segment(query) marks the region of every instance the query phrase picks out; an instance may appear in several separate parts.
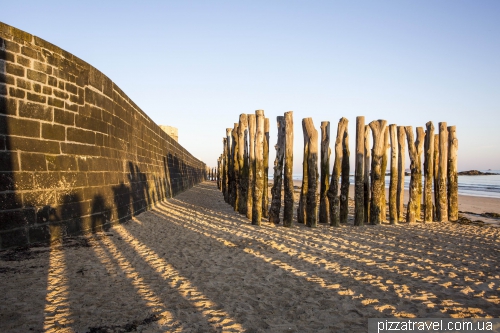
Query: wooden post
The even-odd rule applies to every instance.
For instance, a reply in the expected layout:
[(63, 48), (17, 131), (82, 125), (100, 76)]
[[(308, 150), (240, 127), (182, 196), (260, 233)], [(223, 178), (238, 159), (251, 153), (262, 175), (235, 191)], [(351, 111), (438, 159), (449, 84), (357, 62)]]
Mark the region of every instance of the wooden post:
[(430, 121), (426, 123), (426, 130), (424, 148), (424, 222), (429, 222), (433, 221), (433, 204), (432, 195), (433, 189), (434, 167), (434, 140), (435, 136), (433, 123)]
[(226, 128), (226, 134), (227, 142), (226, 140), (227, 150), (227, 155), (226, 159), (227, 163), (227, 179), (226, 189), (227, 195), (226, 202), (230, 204), (231, 206), (232, 202), (232, 198), (233, 176), (233, 157), (232, 159), (233, 153), (232, 132), (232, 128)]
[(255, 185), (253, 193), (252, 220), (252, 225), (261, 225), (262, 215), (262, 201), (264, 181), (264, 168), (263, 163), (264, 155), (263, 151), (264, 147), (264, 129), (265, 119), (263, 110), (256, 110), (256, 125), (255, 148), (255, 163), (254, 167), (255, 173), (254, 172)]
[(447, 126), (446, 122), (439, 122), (439, 153), (438, 176), (438, 192), (439, 202), (436, 210), (438, 221), (443, 222), (448, 221), (448, 215), (447, 192), (447, 171), (448, 167), (447, 163), (448, 155), (448, 135)]
[(406, 221), (412, 223), (420, 219), (421, 211), (422, 189), (422, 169), (421, 156), (425, 135), (423, 128), (419, 127), (416, 128), (417, 134), (416, 142), (413, 142), (413, 131), (412, 126), (407, 126), (405, 127), (408, 144), (408, 151), (410, 159), (410, 164), (411, 174), (409, 186), (409, 201), (408, 203)]
[(223, 144), (224, 148), (223, 152), (222, 165), (223, 170), (222, 173), (222, 188), (223, 196), (225, 201), (228, 202), (227, 182), (227, 138), (223, 138)]
[(342, 156), (343, 152), (342, 147), (342, 143), (347, 126), (348, 122), (346, 118), (342, 117), (339, 121), (337, 129), (337, 133), (335, 143), (335, 156), (334, 161), (329, 188), (327, 194), (330, 207), (330, 225), (336, 227), (340, 226), (340, 218), (339, 214), (340, 208), (340, 199), (338, 194), (339, 186), (339, 179), (341, 171)]
[(381, 187), (381, 201), (380, 205), (381, 209), (380, 214), (381, 214), (380, 219), (381, 221), (385, 221), (387, 217), (387, 205), (385, 185), (386, 174), (388, 161), (389, 136), (389, 128), (387, 125), (384, 132), (384, 145), (382, 158), (381, 163), (381, 174), (382, 178)]
[(329, 203), (327, 193), (329, 186), (329, 180), (330, 176), (329, 172), (330, 162), (330, 155), (331, 151), (329, 147), (330, 141), (330, 121), (322, 121), (321, 124), (321, 171), (320, 194), (320, 199), (319, 222), (322, 223), (329, 223), (330, 220), (329, 215)]
[(219, 156), (217, 163), (217, 185), (219, 190), (222, 191), (222, 156), (223, 155)]
[(240, 179), (239, 171), (238, 150), (239, 149), (238, 144), (239, 140), (238, 135), (238, 123), (234, 123), (234, 127), (232, 131), (232, 159), (231, 163), (232, 167), (232, 174), (231, 199), (231, 204), (235, 211), (238, 211), (239, 199), (238, 195), (238, 191)]
[(381, 174), (382, 160), (385, 150), (384, 139), (386, 124), (386, 120), (371, 121), (369, 125), (372, 132), (373, 141), (371, 171), (371, 191), (370, 214), (370, 223), (374, 225), (380, 224), (382, 195), (386, 195), (381, 191), (385, 176)]
[(364, 138), (365, 120), (364, 116), (357, 116), (356, 119), (356, 143), (355, 150), (356, 148), (355, 165), (355, 207), (354, 226), (363, 226), (364, 224), (364, 156)]
[(404, 218), (404, 188), (406, 172), (405, 170), (406, 148), (406, 141), (405, 126), (397, 126), (398, 142), (398, 175), (397, 196), (397, 200), (398, 220), (403, 222)]
[(268, 213), (269, 205), (268, 186), (269, 168), (269, 133), (270, 127), (269, 118), (265, 118), (264, 123), (263, 155), (264, 181), (263, 187), (262, 204), (262, 216), (267, 219), (269, 217)]
[(301, 224), (306, 224), (306, 203), (308, 187), (308, 152), (309, 148), (308, 146), (309, 142), (309, 138), (307, 134), (307, 130), (305, 126), (305, 117), (302, 121), (303, 137), (304, 142), (303, 155), (303, 172), (301, 188), (298, 205), (297, 212), (297, 222)]
[(285, 227), (292, 227), (293, 215), (294, 191), (292, 174), (293, 166), (293, 111), (284, 112), (285, 146), (284, 178), (284, 214), (283, 223)]
[(389, 126), (391, 149), (390, 176), (389, 197), (389, 224), (397, 224), (398, 220), (397, 192), (398, 184), (398, 150), (397, 129), (397, 125), (391, 124)]
[(370, 147), (370, 127), (367, 125), (365, 125), (364, 136), (364, 195), (364, 219), (365, 223), (369, 223), (370, 219), (370, 204), (371, 194), (370, 177), (371, 173), (370, 166), (370, 158), (371, 154)]
[(318, 209), (317, 202), (318, 197), (317, 188), (319, 175), (318, 172), (318, 132), (314, 127), (312, 118), (304, 118), (303, 121), (304, 137), (304, 141), (307, 142), (305, 152), (304, 160), (307, 160), (307, 188), (305, 204), (305, 222), (308, 227), (317, 227)]
[(283, 167), (285, 148), (285, 120), (284, 116), (277, 116), (277, 120), (278, 134), (277, 143), (275, 146), (276, 152), (276, 156), (274, 164), (273, 187), (272, 185), (271, 194), (272, 197), (271, 202), (271, 206), (269, 212), (269, 221), (274, 223), (279, 224), (280, 220), (279, 216), (281, 207), (281, 199), (282, 183)]
[(456, 133), (456, 126), (449, 126), (448, 129), (449, 137), (448, 160), (448, 173), (447, 171), (448, 179), (448, 217), (450, 221), (458, 221), (458, 182), (457, 163), (457, 159), (458, 141)]
[(340, 223), (347, 223), (348, 218), (349, 206), (348, 208), (349, 190), (350, 182), (349, 178), (350, 170), (350, 157), (349, 142), (348, 127), (346, 126), (343, 137), (342, 144), (342, 164), (341, 177), (340, 200), (340, 206), (339, 217)]
[(252, 221), (253, 207), (253, 203), (255, 183), (255, 145), (256, 123), (256, 118), (255, 114), (248, 114), (247, 117), (248, 121), (249, 135), (249, 165), (248, 184), (247, 201), (247, 205), (246, 216)]
[(238, 146), (237, 157), (240, 173), (239, 185), (237, 190), (238, 192), (237, 196), (238, 198), (238, 212), (241, 214), (246, 214), (247, 204), (248, 178), (248, 174), (249, 172), (247, 158), (248, 160), (247, 138), (246, 140), (247, 134), (248, 119), (246, 114), (240, 114), (239, 118), (238, 129)]
[(433, 174), (434, 180), (434, 206), (433, 215), (434, 221), (439, 221), (438, 213), (439, 199), (438, 178), (439, 153), (439, 134), (434, 134), (434, 156), (433, 160), (434, 164), (433, 163), (434, 169), (434, 176)]

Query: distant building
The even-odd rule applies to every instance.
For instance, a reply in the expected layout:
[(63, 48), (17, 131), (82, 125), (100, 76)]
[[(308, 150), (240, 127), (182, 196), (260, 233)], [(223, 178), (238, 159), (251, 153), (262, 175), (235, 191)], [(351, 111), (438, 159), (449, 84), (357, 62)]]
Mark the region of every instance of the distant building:
[(165, 132), (177, 142), (178, 142), (178, 129), (174, 127), (165, 125), (159, 125), (161, 129)]

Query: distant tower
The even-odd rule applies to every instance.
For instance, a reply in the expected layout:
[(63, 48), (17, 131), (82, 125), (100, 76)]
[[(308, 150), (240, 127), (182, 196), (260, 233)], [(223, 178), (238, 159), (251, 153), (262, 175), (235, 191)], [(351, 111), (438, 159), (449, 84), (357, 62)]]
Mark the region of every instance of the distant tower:
[(161, 129), (165, 132), (177, 142), (178, 142), (178, 129), (174, 127), (165, 125), (159, 125)]

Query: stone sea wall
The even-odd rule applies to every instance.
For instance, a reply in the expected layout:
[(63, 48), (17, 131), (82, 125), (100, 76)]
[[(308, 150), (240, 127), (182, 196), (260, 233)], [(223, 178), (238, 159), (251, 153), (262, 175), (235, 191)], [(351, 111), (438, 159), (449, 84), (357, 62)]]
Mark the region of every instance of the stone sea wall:
[[(133, 216), (150, 208), (157, 202), (173, 196), (204, 180), (206, 166), (162, 130), (115, 84), (101, 72), (75, 56), (40, 38), (0, 22), (0, 249), (54, 240), (63, 236), (106, 230), (111, 224), (128, 220)], [(174, 118), (169, 123), (175, 124)]]

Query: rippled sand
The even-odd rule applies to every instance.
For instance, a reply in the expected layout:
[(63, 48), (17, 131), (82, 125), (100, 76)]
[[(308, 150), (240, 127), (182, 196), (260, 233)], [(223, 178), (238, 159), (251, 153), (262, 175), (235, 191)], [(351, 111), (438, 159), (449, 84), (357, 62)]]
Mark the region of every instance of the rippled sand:
[(349, 225), (335, 228), (325, 225), (312, 229), (296, 224), (290, 229), (264, 222), (258, 228), (227, 205), (213, 182), (205, 182), (106, 232), (84, 237), (69, 238), (63, 244), (12, 251), (0, 251), (0, 332), (13, 332), (207, 332), (366, 332), (368, 318), (385, 317), (500, 317), (500, 228), (452, 223), (426, 223), (356, 227)]

